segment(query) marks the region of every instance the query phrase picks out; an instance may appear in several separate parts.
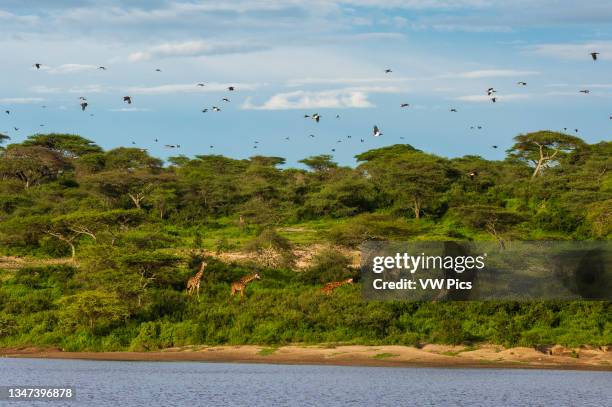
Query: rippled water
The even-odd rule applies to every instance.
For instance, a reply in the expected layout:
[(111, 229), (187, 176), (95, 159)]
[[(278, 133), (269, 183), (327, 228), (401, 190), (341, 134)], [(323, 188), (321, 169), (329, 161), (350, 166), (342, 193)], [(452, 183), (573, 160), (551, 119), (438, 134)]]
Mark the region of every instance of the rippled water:
[(127, 362), (25, 359), (0, 359), (0, 385), (16, 385), (75, 386), (77, 394), (77, 402), (0, 402), (0, 405), (22, 406), (31, 405), (60, 406), (221, 406), (491, 406), (612, 406), (612, 372), (599, 372), (499, 369), (392, 368), (201, 363), (195, 362)]

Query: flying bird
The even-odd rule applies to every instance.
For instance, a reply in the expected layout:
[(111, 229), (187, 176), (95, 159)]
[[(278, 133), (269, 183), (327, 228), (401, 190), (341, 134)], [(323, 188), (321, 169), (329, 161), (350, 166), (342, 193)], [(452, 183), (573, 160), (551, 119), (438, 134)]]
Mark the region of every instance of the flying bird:
[(33, 67), (37, 68), (35, 69), (40, 69), (42, 65), (43, 64), (38, 63), (34, 63), (36, 64), (33, 64)]
[(401, 109), (402, 108), (407, 107), (409, 107), (409, 103), (404, 103), (400, 104)]
[(387, 68), (386, 70), (385, 68), (385, 73), (392, 73), (393, 71), (391, 69)]
[(82, 111), (86, 111), (85, 110), (88, 105), (89, 104), (85, 101), (82, 101), (80, 104)]
[(380, 130), (375, 124), (373, 127), (373, 135), (374, 137), (378, 137), (382, 135), (383, 134)]
[(591, 52), (590, 54), (594, 62), (595, 61), (598, 59), (598, 55), (601, 53), (598, 52)]
[[(310, 134), (309, 137), (313, 138), (316, 136), (314, 134)], [(611, 118), (612, 120), (612, 117)]]
[(96, 69), (102, 70), (106, 70), (107, 68), (104, 66), (100, 66)]
[(496, 149), (499, 147), (496, 145), (492, 145), (492, 148)]
[(235, 87), (233, 86), (229, 86), (227, 89), (230, 91), (234, 91), (235, 89)]
[(527, 86), (527, 83), (522, 81), (520, 81), (516, 83), (520, 86)]
[(457, 112), (457, 109), (456, 108), (452, 108), (451, 107), (450, 112)]
[(490, 99), (492, 100), (491, 101), (494, 103), (498, 100), (496, 99), (498, 98), (494, 97)]
[(340, 119), (340, 115), (338, 113), (336, 116), (336, 119)]
[(19, 128), (18, 127), (14, 127), (14, 128), (15, 131), (19, 131)]
[(206, 85), (203, 83), (198, 83), (196, 86), (200, 87), (204, 87)]
[(222, 101), (226, 102), (230, 102), (231, 101), (227, 98), (222, 98)]
[(581, 93), (588, 94), (590, 93), (590, 90), (586, 89), (578, 91)]
[(490, 96), (494, 93), (496, 93), (496, 90), (495, 89), (491, 87), (492, 88), (488, 88), (487, 91), (488, 96)]
[(161, 72), (161, 69), (157, 68), (154, 70), (157, 72)]
[(204, 113), (208, 112), (208, 110), (209, 109), (205, 108), (201, 110), (203, 114)]
[(220, 112), (222, 110), (218, 107), (214, 106), (213, 105), (212, 110), (216, 112)]
[(311, 115), (304, 115), (304, 118), (311, 118), (318, 123), (320, 120), (320, 115), (317, 113), (315, 113)]
[(124, 102), (130, 104), (132, 103), (132, 99), (131, 96), (124, 96), (123, 99)]

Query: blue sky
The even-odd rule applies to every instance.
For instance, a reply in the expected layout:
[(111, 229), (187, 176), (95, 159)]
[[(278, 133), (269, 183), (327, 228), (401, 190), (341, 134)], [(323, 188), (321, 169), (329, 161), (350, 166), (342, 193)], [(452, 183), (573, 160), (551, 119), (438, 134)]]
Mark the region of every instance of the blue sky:
[[(136, 145), (159, 157), (216, 153), (242, 159), (257, 154), (283, 156), (291, 164), (312, 154), (331, 153), (342, 164), (354, 164), (354, 155), (365, 150), (397, 143), (408, 143), (423, 150), (450, 157), (474, 154), (499, 160), (517, 134), (541, 129), (568, 130), (591, 142), (612, 139), (612, 3), (607, 0), (576, 2), (565, 0), (500, 1), (496, 0), (384, 0), (154, 1), (41, 1), (5, 0), (0, 3), (0, 44), (3, 54), (0, 79), (0, 108), (11, 112), (0, 117), (0, 129), (18, 142), (34, 132), (70, 132), (89, 138), (106, 148)], [(485, 93), (490, 86), (497, 90), (497, 103), (492, 103)], [(87, 112), (80, 112), (79, 96), (88, 98)], [(319, 124), (302, 116), (317, 112), (322, 116)], [(370, 135), (375, 123), (384, 134), (377, 139)], [(215, 105), (223, 111), (202, 113), (201, 109)], [(134, 97), (131, 106), (121, 102), (124, 94)], [(181, 144), (181, 149), (166, 149), (164, 144)], [(595, 63), (588, 53), (601, 52)], [(236, 86), (236, 92), (227, 92), (226, 86)], [(31, 66), (35, 63), (44, 64), (39, 71)], [(411, 105), (401, 110), (400, 103)]]

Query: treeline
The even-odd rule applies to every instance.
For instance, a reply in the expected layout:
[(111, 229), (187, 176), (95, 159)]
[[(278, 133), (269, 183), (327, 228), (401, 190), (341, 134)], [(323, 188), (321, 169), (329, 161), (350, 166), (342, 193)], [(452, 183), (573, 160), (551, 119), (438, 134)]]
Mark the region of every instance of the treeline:
[[(358, 154), (356, 168), (337, 165), (331, 156), (323, 155), (302, 159), (304, 169), (284, 168), (284, 158), (259, 156), (238, 160), (216, 155), (171, 157), (166, 163), (137, 148), (119, 148), (107, 151), (79, 135), (39, 134), (0, 148), (0, 254), (37, 258), (41, 266), (0, 269), (0, 346), (49, 345), (75, 350), (156, 349), (162, 347), (206, 343), (352, 342), (357, 343), (489, 342), (507, 344), (612, 344), (610, 302), (484, 303), (363, 303), (358, 285), (340, 288), (330, 297), (320, 295), (321, 284), (358, 275), (337, 246), (356, 247), (365, 240), (468, 240), (609, 239), (612, 232), (612, 142), (588, 144), (573, 136), (546, 131), (517, 136), (504, 161), (489, 161), (475, 155), (449, 159), (422, 152), (408, 145), (394, 145)], [(249, 286), (245, 303), (229, 299), (229, 283), (256, 270), (263, 278)], [(208, 263), (199, 299), (187, 297), (184, 284), (197, 269), (203, 255)], [(235, 250), (254, 252), (260, 260), (251, 264), (224, 264), (209, 254)], [(315, 243), (323, 247), (306, 270), (296, 273), (294, 250)], [(72, 258), (74, 262), (52, 266), (53, 258)]]

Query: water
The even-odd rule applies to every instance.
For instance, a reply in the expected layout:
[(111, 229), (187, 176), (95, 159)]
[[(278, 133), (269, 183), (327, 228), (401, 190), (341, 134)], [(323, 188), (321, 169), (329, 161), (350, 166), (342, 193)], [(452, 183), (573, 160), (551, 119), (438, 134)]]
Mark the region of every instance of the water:
[(0, 359), (0, 385), (38, 385), (75, 386), (77, 393), (77, 402), (0, 402), (0, 406), (147, 406), (266, 406), (500, 406), (612, 406), (612, 372), (601, 372), (501, 369), (384, 368), (324, 366), (201, 363), (193, 362), (128, 362), (26, 359), (6, 359)]

